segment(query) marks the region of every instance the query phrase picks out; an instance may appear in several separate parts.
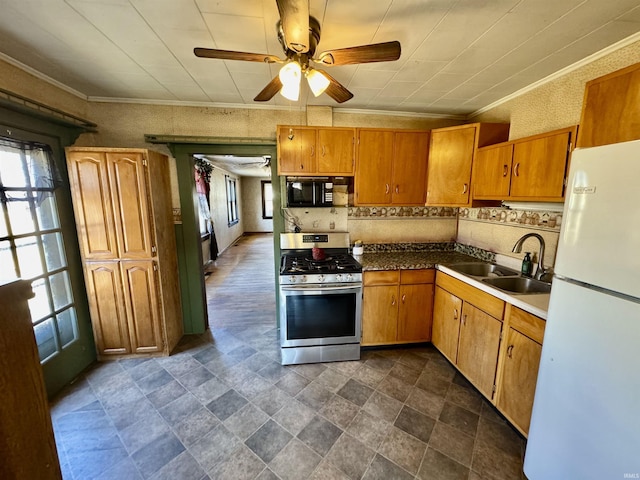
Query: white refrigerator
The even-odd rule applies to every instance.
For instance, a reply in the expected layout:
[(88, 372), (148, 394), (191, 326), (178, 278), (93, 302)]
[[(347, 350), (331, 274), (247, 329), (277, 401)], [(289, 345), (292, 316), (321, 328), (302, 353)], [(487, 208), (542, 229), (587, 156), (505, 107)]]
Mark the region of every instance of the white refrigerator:
[(524, 465), (524, 470), (529, 480), (598, 480), (640, 478), (640, 140), (612, 145), (575, 150), (572, 157), (553, 283)]

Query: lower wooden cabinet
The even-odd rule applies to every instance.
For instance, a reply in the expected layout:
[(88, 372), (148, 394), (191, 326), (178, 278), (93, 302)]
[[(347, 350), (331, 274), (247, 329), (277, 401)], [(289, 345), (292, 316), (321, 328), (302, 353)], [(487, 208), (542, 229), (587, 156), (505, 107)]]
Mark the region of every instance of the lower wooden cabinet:
[(528, 435), (545, 325), (544, 320), (439, 271), (436, 278), (433, 318), (432, 344), (524, 435)]
[(545, 325), (545, 321), (516, 307), (508, 306), (505, 320), (508, 326), (500, 358), (498, 378), (498, 385), (496, 406), (514, 425), (524, 435), (528, 434), (535, 391)]
[(362, 323), (362, 345), (367, 346), (422, 342), (429, 341), (431, 337), (431, 326), (433, 299), (433, 285), (435, 273), (434, 269), (423, 269), (419, 270), (381, 271), (364, 272), (364, 279), (363, 318)]
[(434, 305), (432, 342), (467, 378), (476, 388), (488, 398), (492, 400), (494, 392), (499, 348), (502, 329), (502, 319), (504, 308), (504, 302), (488, 294), (445, 274), (438, 272), (436, 280), (436, 289)]

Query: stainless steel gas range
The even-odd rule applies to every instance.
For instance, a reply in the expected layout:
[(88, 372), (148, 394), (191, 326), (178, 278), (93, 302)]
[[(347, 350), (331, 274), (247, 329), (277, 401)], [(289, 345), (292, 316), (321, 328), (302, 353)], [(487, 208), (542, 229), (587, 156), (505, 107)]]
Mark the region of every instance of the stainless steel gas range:
[(282, 258), (279, 278), (280, 284), (280, 339), (283, 365), (351, 360), (360, 359), (362, 304), (362, 267), (349, 252), (349, 233), (288, 233), (280, 235)]

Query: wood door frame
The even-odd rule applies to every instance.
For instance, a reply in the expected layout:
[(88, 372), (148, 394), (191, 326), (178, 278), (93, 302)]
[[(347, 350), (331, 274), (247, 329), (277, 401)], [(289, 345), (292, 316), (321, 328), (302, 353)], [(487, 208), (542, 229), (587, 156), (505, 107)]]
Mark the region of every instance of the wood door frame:
[[(277, 156), (276, 141), (271, 139), (203, 137), (199, 138), (153, 135), (144, 135), (147, 142), (167, 145), (176, 161), (182, 223), (175, 224), (176, 234), (184, 327), (184, 334), (195, 334), (204, 333), (208, 327), (208, 317), (201, 242), (197, 216), (198, 206), (195, 200), (194, 155), (201, 154), (225, 154), (241, 156), (254, 156), (271, 155), (271, 166), (272, 184), (279, 184), (277, 169)], [(280, 190), (276, 188), (273, 192), (274, 215), (273, 220), (274, 252), (274, 263), (276, 287), (277, 293), (280, 251), (279, 234), (284, 231), (284, 217), (281, 210)], [(279, 309), (278, 298), (276, 294), (276, 319), (279, 318)]]

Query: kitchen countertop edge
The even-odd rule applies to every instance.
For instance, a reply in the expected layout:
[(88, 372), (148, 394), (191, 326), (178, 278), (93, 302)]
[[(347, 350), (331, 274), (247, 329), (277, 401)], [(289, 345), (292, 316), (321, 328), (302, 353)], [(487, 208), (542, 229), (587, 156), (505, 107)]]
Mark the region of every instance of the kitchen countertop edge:
[(484, 262), (479, 259), (463, 253), (447, 251), (433, 251), (431, 252), (400, 252), (368, 253), (354, 257), (362, 264), (363, 272), (408, 269), (422, 269), (435, 268), (457, 279), (477, 288), (525, 311), (546, 320), (550, 294), (509, 294), (486, 284), (472, 277), (457, 272), (448, 267), (447, 264), (466, 262)]

